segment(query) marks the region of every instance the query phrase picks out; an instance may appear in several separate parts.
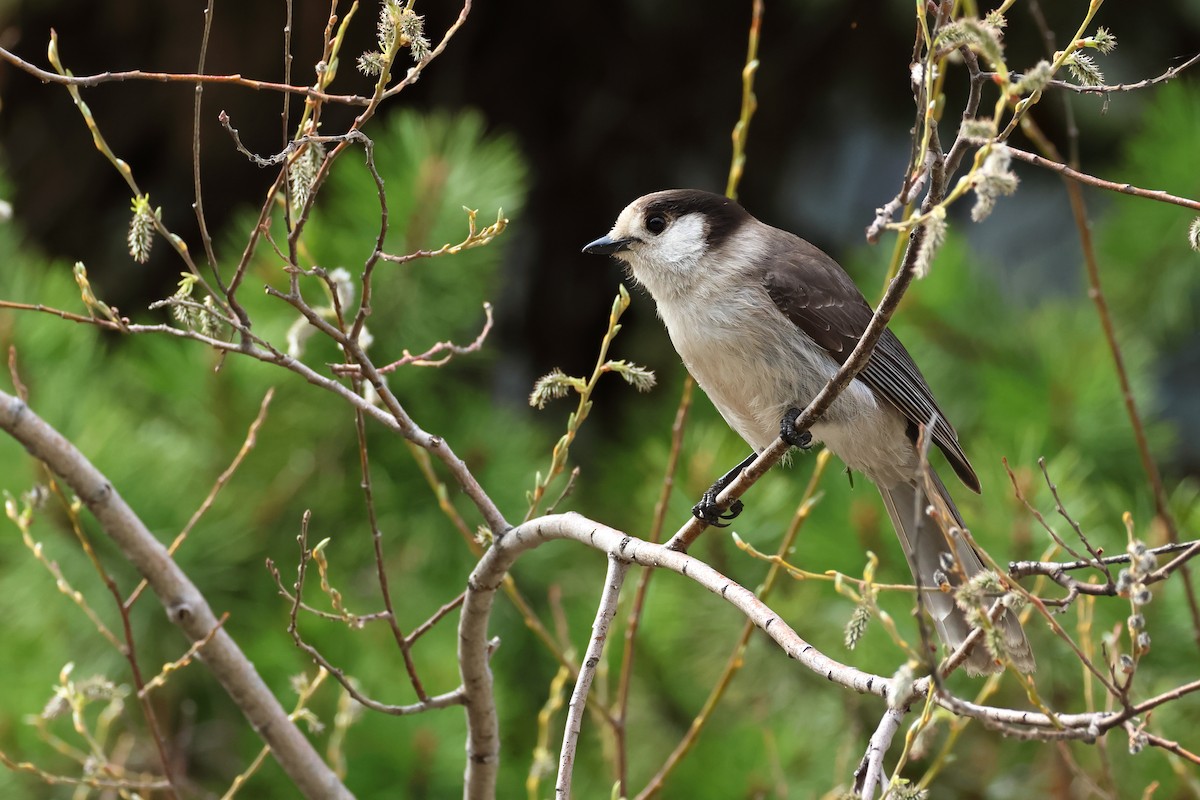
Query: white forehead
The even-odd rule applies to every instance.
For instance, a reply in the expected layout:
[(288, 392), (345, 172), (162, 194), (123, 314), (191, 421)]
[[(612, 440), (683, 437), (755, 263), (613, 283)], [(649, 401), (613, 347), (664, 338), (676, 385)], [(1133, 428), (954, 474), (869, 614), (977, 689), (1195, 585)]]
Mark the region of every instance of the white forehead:
[(644, 216), (644, 210), (646, 206), (645, 198), (639, 198), (628, 205), (620, 212), (612, 229), (613, 233), (619, 233), (623, 236), (633, 235), (641, 230)]

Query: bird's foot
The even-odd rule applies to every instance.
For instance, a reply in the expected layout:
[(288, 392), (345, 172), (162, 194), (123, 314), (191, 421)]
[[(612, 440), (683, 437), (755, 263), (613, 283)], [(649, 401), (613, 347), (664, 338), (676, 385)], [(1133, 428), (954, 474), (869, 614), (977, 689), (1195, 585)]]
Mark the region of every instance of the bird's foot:
[(801, 409), (793, 407), (786, 411), (781, 421), (780, 428), (780, 437), (788, 444), (803, 450), (811, 449), (812, 444), (812, 436), (809, 430), (798, 430), (794, 424), (801, 413)]
[(692, 510), (693, 515), (698, 519), (713, 527), (727, 527), (730, 523), (721, 520), (731, 520), (737, 517), (744, 509), (744, 503), (739, 499), (735, 500), (723, 514), (717, 503), (717, 496), (724, 487), (719, 488), (715, 485), (704, 493), (699, 503), (694, 506)]

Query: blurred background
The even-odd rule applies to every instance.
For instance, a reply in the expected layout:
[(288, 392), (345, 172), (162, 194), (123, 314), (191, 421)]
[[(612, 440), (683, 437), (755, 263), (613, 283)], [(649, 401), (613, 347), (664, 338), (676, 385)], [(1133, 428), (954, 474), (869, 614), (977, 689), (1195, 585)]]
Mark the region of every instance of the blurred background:
[[(464, 237), (466, 204), (488, 222), (502, 206), (512, 226), (492, 247), (383, 270), (371, 328), (379, 361), (478, 334), (484, 300), (494, 303), (498, 325), (482, 351), (439, 370), (399, 371), (392, 385), (420, 425), (450, 440), (510, 517), (517, 519), (575, 400), (534, 411), (525, 402), (534, 380), (557, 366), (572, 375), (590, 372), (621, 273), (613, 263), (579, 254), (633, 197), (670, 186), (724, 190), (751, 4), (663, 2), (477, 4), (446, 52), (368, 126), (390, 197), (390, 252), (436, 247)], [(350, 412), (287, 373), (168, 340), (108, 337), (58, 320), (0, 310), (0, 345), (14, 344), (33, 407), (96, 462), (165, 541), (180, 529), (237, 450), (268, 386), (277, 391), (257, 446), (179, 556), (279, 695), (307, 664), (286, 636), (287, 608), (261, 564), (267, 555), (292, 574), (300, 512), (313, 509), (315, 541), (329, 536), (333, 578), (356, 613), (378, 608)], [(976, 536), (1000, 562), (1041, 554), (1047, 538), (1012, 494), (1002, 457), (1044, 512), (1054, 508), (1035, 464), (1044, 455), (1070, 512), (1106, 551), (1124, 549), (1123, 511), (1152, 545), (1161, 536), (1086, 282), (1065, 193), (1058, 177), (1018, 164), (1021, 189), (978, 226), (959, 208), (931, 276), (913, 288), (894, 324), (953, 420), (985, 486), (982, 498), (956, 491)], [(913, 120), (909, 75), (914, 33), (911, 3), (809, 1), (766, 4), (742, 202), (758, 218), (806, 237), (844, 263), (871, 300), (879, 297), (894, 239), (869, 247), (862, 233), (902, 180)], [(82, 310), (69, 265), (83, 259), (98, 296), (140, 322), (165, 320), (146, 305), (175, 291), (182, 265), (161, 240), (144, 266), (126, 253), (130, 197), (124, 182), (97, 152), (67, 92), (0, 63), (0, 194), (14, 209), (0, 231), (0, 298)], [(1086, 190), (1106, 291), (1181, 530), (1195, 532), (1200, 461), (1200, 278), (1185, 209)], [(881, 709), (875, 701), (836, 693), (757, 639), (723, 709), (663, 792), (668, 797), (817, 797), (847, 780)], [(609, 379), (571, 452), (582, 473), (565, 506), (645, 536), (667, 458), (683, 372), (647, 297), (638, 292), (611, 354), (655, 369), (660, 385), (647, 396)], [(67, 771), (22, 719), (41, 710), (61, 665), (127, 682), (127, 669), (8, 528), (1, 551), (0, 750)], [(652, 582), (632, 701), (633, 786), (643, 786), (693, 718), (742, 625), (733, 612), (666, 574)], [(202, 2), (0, 1), (0, 44), (42, 68), (52, 27), (65, 65), (78, 75), (123, 70), (194, 72), (204, 20)], [(1103, 177), (1193, 198), (1200, 195), (1200, 70), (1160, 87), (1104, 97), (1070, 95), (1083, 170)], [(935, 797), (1093, 796), (1069, 765), (1110, 770), (1122, 797), (1162, 780), (1157, 798), (1197, 796), (1197, 779), (1156, 751), (1131, 757), (1117, 735), (1108, 750), (1008, 742), (970, 728), (935, 788)], [(373, 429), (374, 480), (402, 624), (410, 629), (458, 592), (473, 561), (402, 444)], [(192, 87), (125, 81), (83, 90), (99, 127), (194, 255), (202, 252), (191, 201)], [(249, 149), (268, 155), (284, 146), (279, 95), (210, 84), (200, 120), (205, 208), (221, 264), (236, 264), (273, 175), (237, 154), (216, 119), (224, 109)], [(348, 733), (349, 784), (362, 797), (456, 797), (462, 768), (462, 714), (452, 711), (399, 720), (368, 715)], [(257, 750), (256, 740), (199, 666), (177, 675), (157, 698), (194, 796), (217, 796)], [(881, 580), (905, 580), (905, 566), (873, 489), (846, 481), (837, 465), (822, 482), (823, 496), (792, 558), (807, 568), (861, 574), (868, 548), (881, 556)], [(557, 665), (504, 600), (494, 615), (506, 796), (515, 796), (535, 760), (535, 722)], [(1200, 42), (1200, 3), (1169, 0), (1150, 9), (1110, 2), (1096, 17), (1120, 42), (1100, 63), (1109, 84), (1155, 77), (1194, 54)], [(318, 201), (302, 254), (305, 262), (354, 270), (371, 250), (379, 207), (359, 154), (342, 157)], [(594, 552), (559, 544), (538, 549), (517, 564), (517, 581), (548, 625), (557, 608), (566, 639), (583, 650), (604, 565)], [(206, 71), (282, 81), (284, 3), (216, 4)], [(806, 637), (836, 657), (890, 675), (902, 659), (876, 625), (853, 654), (840, 643), (854, 605), (826, 585), (792, 584), (779, 591), (776, 608)], [(304, 633), (387, 703), (413, 699), (388, 632), (307, 621)], [(666, 526), (672, 532), (707, 485), (743, 456), (743, 446), (698, 393)], [(1196, 648), (1180, 586), (1171, 581), (1147, 612), (1156, 647), (1138, 675), (1148, 693), (1194, 679)], [(814, 461), (802, 456), (755, 487), (735, 530), (763, 551), (776, 546)], [(110, 625), (117, 619), (61, 515), (49, 506), (33, 531)], [(264, 334), (281, 343), (295, 316), (257, 291), (282, 282), (278, 260), (260, 245), (243, 295)], [(1034, 631), (1045, 697), (1079, 711), (1080, 668), (1058, 641)], [(310, 83), (330, 6), (306, 1), (294, 7), (292, 82)], [(357, 54), (374, 48), (376, 6), (365, 3), (350, 26), (334, 91), (368, 94), (372, 83), (352, 67)], [(179, 656), (185, 643), (145, 599), (135, 616), (145, 669)], [(453, 625), (433, 632), (416, 655), (431, 692), (454, 688)], [(765, 571), (719, 532), (707, 533), (693, 552), (751, 587)], [(1006, 53), (1013, 68), (1032, 66), (1046, 51), (1025, 1), (1010, 10)], [(577, 782), (581, 796), (608, 796), (612, 778), (592, 719)], [(17, 496), (41, 477), (14, 443), (0, 440), (0, 486)], [(1050, 91), (1033, 116), (1066, 152), (1064, 96)], [(3, 797), (67, 797), (72, 792), (0, 771)], [(1154, 715), (1165, 736), (1193, 730), (1200, 713), (1187, 699)], [(1077, 27), (1087, 3), (1043, 5), (1060, 46)], [(435, 41), (462, 8), (454, 3), (417, 4)], [(246, 796), (292, 797), (278, 769), (268, 763)], [(947, 82), (947, 142), (966, 93), (961, 68)], [(1098, 604), (1094, 632), (1125, 618), (1127, 603)], [(355, 112), (328, 105), (322, 133), (342, 132)], [(305, 359), (316, 366), (337, 360), (333, 349), (314, 342)], [(133, 761), (153, 765), (135, 721)], [(128, 592), (134, 579), (108, 551), (109, 567)], [(883, 599), (910, 629), (909, 600)], [(336, 694), (327, 690), (313, 708), (331, 718)]]

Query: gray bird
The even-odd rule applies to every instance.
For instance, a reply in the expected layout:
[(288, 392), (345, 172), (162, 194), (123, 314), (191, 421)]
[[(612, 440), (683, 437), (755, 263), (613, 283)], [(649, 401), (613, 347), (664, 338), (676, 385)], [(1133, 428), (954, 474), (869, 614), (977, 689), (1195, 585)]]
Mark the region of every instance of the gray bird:
[[(955, 586), (985, 568), (978, 554), (954, 531), (946, 532), (926, 514), (917, 438), (922, 425), (967, 488), (979, 493), (979, 481), (949, 423), (908, 352), (890, 330), (885, 330), (865, 367), (808, 432), (795, 430), (794, 419), (847, 359), (872, 317), (872, 309), (848, 275), (834, 260), (804, 239), (761, 222), (725, 196), (694, 190), (670, 190), (642, 196), (624, 209), (609, 233), (584, 247), (584, 253), (612, 255), (624, 263), (632, 279), (647, 289), (682, 361), (730, 425), (756, 452), (716, 482), (692, 511), (699, 519), (718, 525), (742, 511), (740, 501), (721, 516), (714, 497), (781, 434), (788, 443), (804, 448), (821, 441), (851, 469), (866, 475), (879, 489), (916, 582), (942, 641), (955, 649), (972, 629), (951, 592), (937, 590), (946, 584)], [(1035, 662), (1016, 616), (1006, 609), (996, 622), (1007, 655), (1021, 672), (1033, 672)], [(971, 676), (999, 671), (1003, 665), (980, 643), (963, 664)], [(958, 527), (965, 527), (945, 486), (933, 472), (933, 484)]]

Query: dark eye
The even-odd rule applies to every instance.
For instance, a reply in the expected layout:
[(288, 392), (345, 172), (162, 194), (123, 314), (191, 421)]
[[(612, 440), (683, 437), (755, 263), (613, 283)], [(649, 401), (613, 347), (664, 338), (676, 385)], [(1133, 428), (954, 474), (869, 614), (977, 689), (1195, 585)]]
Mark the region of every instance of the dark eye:
[(667, 222), (664, 216), (657, 214), (647, 217), (645, 224), (646, 230), (652, 234), (657, 235), (663, 232), (667, 226)]

